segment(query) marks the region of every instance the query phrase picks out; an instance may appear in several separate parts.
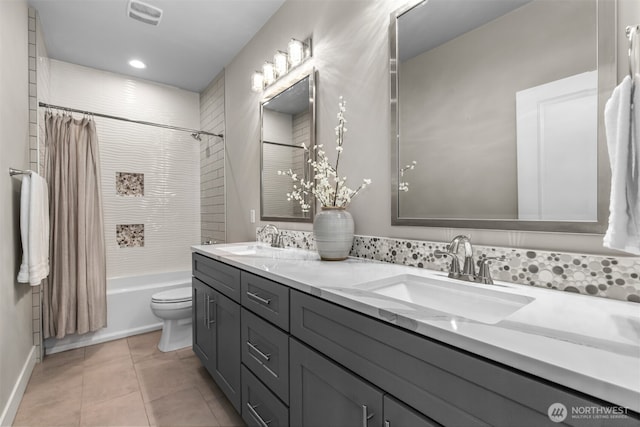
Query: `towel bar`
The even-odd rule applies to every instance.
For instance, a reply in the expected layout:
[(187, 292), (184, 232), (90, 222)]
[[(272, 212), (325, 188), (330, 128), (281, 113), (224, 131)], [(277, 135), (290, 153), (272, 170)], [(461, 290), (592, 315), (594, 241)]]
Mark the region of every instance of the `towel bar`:
[(27, 174), (31, 174), (32, 171), (26, 170), (21, 170), (9, 167), (9, 175), (11, 176)]

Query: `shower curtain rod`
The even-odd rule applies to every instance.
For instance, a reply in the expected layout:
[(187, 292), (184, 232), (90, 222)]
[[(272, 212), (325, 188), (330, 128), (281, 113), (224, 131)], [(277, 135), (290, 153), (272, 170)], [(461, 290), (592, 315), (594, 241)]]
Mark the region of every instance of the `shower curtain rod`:
[(224, 139), (224, 134), (218, 134), (205, 131), (186, 128), (162, 124), (137, 120), (121, 117), (88, 111), (65, 107), (39, 102), (40, 107), (48, 108), (77, 113), (116, 120), (145, 125), (163, 128), (191, 133), (191, 134), (194, 139), (200, 140), (199, 135), (206, 135), (215, 136)]

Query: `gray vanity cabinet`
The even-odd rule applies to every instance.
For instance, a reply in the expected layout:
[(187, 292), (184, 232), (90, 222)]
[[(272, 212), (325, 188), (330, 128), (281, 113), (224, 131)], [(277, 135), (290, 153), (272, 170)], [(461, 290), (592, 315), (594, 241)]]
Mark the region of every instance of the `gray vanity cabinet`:
[(307, 427), (346, 426), (383, 427), (383, 392), (310, 348), (292, 338), (290, 338), (290, 362), (291, 366), (290, 377), (291, 384), (290, 397), (290, 421), (292, 426)]
[[(248, 425), (261, 427), (292, 426), (424, 427), (447, 426), (554, 426), (546, 412), (557, 401), (569, 408), (604, 408), (608, 403), (413, 332), (419, 325), (408, 320), (394, 319), (407, 322), (404, 328), (390, 324), (201, 255), (194, 253), (193, 304), (193, 350)], [(638, 426), (637, 413), (609, 422), (597, 419), (566, 418), (563, 425), (588, 426)]]
[(240, 271), (235, 268), (197, 254), (193, 254), (193, 297), (192, 301), (193, 313), (193, 349), (214, 380), (239, 413), (241, 404), (240, 343), (240, 329), (241, 315), (239, 303), (230, 298), (235, 297), (239, 301), (240, 277)]
[[(535, 427), (556, 425), (547, 414), (548, 408), (557, 401), (568, 407), (602, 408), (606, 403), (493, 362), (436, 341), (381, 322), (337, 305), (301, 292), (292, 291), (290, 296), (291, 304), (291, 334), (341, 365), (438, 423), (448, 426), (528, 426)], [(601, 420), (588, 420), (568, 418), (563, 423), (576, 426), (601, 425)], [(617, 426), (637, 425), (637, 420), (629, 417), (615, 420), (612, 424)], [(293, 388), (296, 380), (292, 371), (291, 414), (295, 413), (294, 397), (298, 392)], [(292, 350), (291, 361), (295, 363)]]

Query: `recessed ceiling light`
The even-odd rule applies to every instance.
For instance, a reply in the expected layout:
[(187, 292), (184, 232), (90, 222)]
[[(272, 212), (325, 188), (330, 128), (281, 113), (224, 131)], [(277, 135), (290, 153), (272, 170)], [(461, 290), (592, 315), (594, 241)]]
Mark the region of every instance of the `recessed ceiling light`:
[(135, 59), (133, 59), (129, 61), (129, 65), (135, 68), (142, 69), (146, 68), (146, 66), (142, 61)]

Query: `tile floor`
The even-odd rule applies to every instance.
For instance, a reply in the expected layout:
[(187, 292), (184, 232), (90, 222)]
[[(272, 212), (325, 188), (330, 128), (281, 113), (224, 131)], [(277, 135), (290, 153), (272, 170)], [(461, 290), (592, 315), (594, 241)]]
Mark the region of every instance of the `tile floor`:
[(46, 356), (41, 364), (36, 365), (15, 419), (14, 426), (207, 426), (213, 427), (245, 425), (221, 391), (215, 384), (190, 348), (164, 353), (157, 349), (160, 331)]

